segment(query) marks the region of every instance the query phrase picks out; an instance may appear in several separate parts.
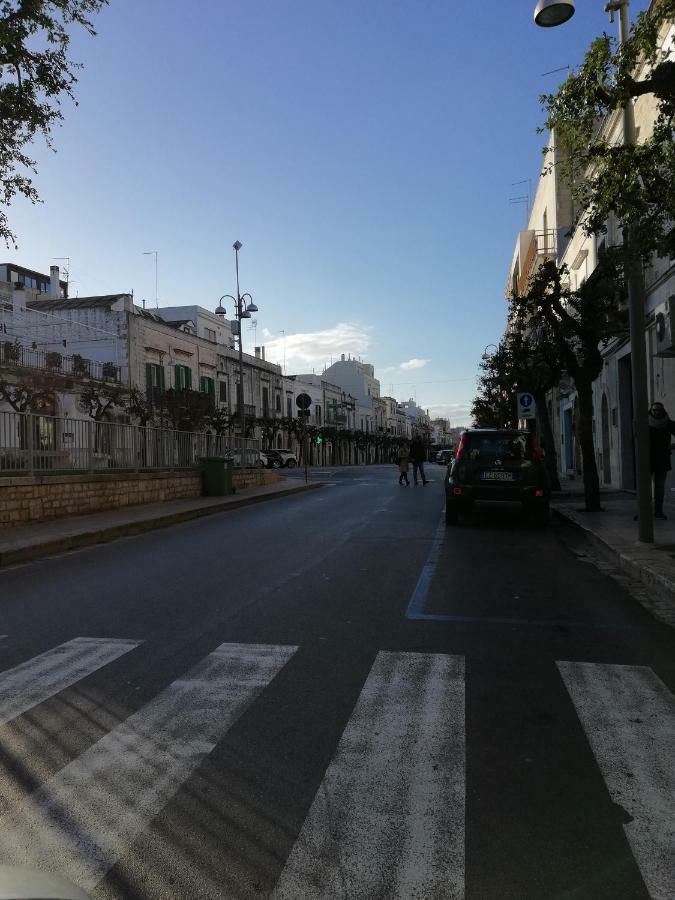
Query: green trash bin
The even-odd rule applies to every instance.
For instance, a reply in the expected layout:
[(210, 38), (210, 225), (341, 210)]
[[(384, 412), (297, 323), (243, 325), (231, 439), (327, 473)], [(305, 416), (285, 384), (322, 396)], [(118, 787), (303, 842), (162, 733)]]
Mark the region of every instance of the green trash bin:
[(226, 496), (234, 493), (232, 475), (232, 459), (213, 456), (201, 458), (203, 492), (205, 496)]

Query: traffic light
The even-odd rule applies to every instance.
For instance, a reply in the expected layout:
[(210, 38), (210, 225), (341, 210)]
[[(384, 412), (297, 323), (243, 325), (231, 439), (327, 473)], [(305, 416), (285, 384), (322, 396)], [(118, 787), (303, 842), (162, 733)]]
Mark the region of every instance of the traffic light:
[(317, 445), (321, 445), (323, 440), (322, 436), (318, 435), (316, 438), (316, 443)]

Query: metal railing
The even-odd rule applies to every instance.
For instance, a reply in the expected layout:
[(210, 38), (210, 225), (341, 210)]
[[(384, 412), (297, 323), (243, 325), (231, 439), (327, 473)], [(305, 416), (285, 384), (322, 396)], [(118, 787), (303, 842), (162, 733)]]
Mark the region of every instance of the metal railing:
[(0, 366), (10, 368), (26, 368), (40, 370), (53, 374), (118, 382), (122, 380), (122, 368), (112, 361), (103, 363), (92, 360), (78, 354), (66, 355), (54, 350), (43, 350), (25, 346), (15, 341), (5, 340), (0, 342)]
[(14, 412), (0, 412), (0, 475), (18, 475), (38, 473), (98, 473), (119, 470), (133, 471), (167, 469), (190, 469), (199, 467), (201, 458), (208, 456), (224, 456), (230, 458), (235, 466), (260, 466), (260, 441), (199, 432), (189, 432), (127, 424)]

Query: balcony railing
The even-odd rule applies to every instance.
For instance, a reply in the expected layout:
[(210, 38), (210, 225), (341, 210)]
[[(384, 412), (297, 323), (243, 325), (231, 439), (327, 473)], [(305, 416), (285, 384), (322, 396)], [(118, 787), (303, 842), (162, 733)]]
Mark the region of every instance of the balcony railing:
[[(251, 404), (244, 404), (244, 413), (245, 417), (250, 418), (256, 418), (256, 409), (255, 405)], [(236, 417), (240, 416), (240, 407), (237, 403), (233, 415)]]
[(545, 231), (531, 231), (530, 239), (517, 283), (518, 294), (522, 296), (527, 288), (530, 277), (546, 259), (554, 259), (556, 255), (556, 233), (553, 229)]
[(122, 368), (113, 362), (97, 362), (76, 354), (66, 355), (54, 350), (46, 350), (26, 347), (14, 341), (7, 340), (0, 342), (0, 366), (7, 368), (29, 369), (38, 370), (51, 374), (105, 381), (122, 382)]

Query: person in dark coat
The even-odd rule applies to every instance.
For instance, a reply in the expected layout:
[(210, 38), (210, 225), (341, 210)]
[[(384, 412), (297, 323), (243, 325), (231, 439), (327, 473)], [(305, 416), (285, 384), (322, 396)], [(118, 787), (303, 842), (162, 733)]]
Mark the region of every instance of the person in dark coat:
[(410, 449), (407, 442), (403, 442), (399, 449), (398, 455), (399, 479), (399, 485), (404, 485), (409, 486), (410, 483), (408, 477), (410, 457)]
[(654, 501), (655, 517), (661, 519), (667, 518), (663, 510), (667, 474), (671, 469), (671, 445), (672, 437), (675, 433), (675, 424), (670, 418), (663, 404), (659, 402), (653, 402), (649, 411), (650, 464), (654, 485)]
[(428, 483), (425, 476), (424, 465), (426, 458), (426, 449), (423, 440), (418, 435), (413, 438), (410, 447), (410, 456), (413, 466), (413, 474), (414, 484), (418, 485), (418, 472), (421, 477), (423, 486)]

